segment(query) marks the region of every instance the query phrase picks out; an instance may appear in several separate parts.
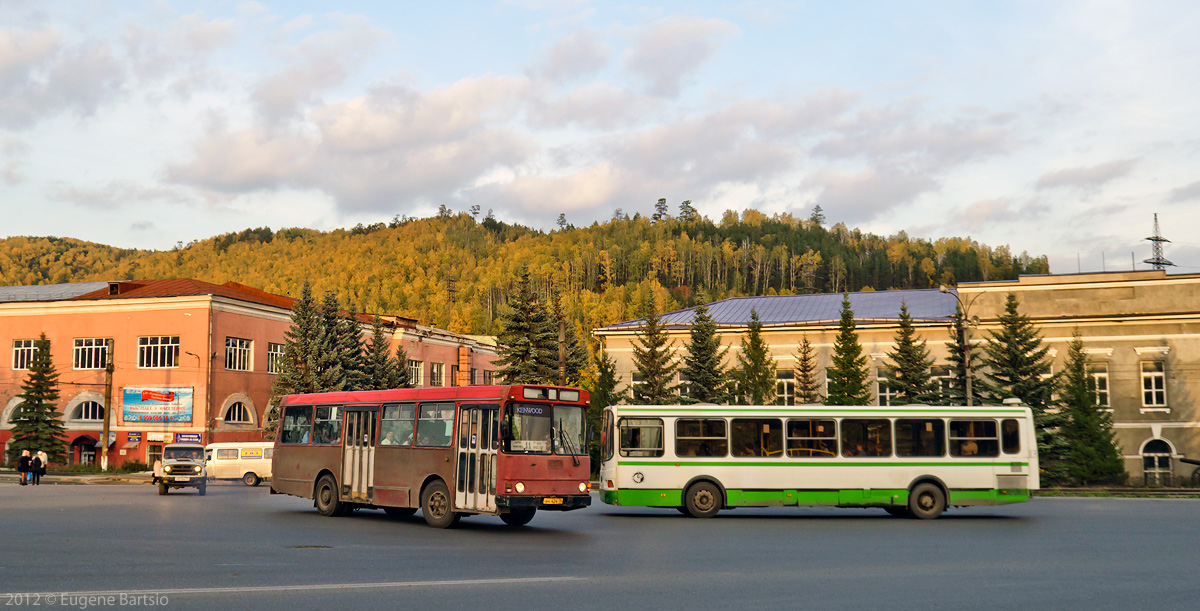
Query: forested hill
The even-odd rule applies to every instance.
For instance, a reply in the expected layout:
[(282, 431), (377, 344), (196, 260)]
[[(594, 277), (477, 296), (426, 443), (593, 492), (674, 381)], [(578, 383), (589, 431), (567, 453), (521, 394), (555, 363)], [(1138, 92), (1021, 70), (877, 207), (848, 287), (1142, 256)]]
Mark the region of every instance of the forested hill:
[(128, 250), (66, 238), (13, 237), (0, 241), (0, 271), (4, 285), (41, 284), (106, 280), (188, 277), (216, 283), (232, 280), (280, 294), (297, 295), (306, 278), (318, 295), (332, 289), (344, 304), (355, 303), (360, 311), (396, 314), (458, 332), (493, 335), (510, 287), (525, 265), (543, 290), (558, 286), (569, 316), (584, 330), (637, 316), (639, 284), (655, 289), (662, 311), (733, 296), (935, 287), (956, 282), (1013, 278), (1022, 273), (1049, 273), (1045, 256), (1013, 255), (1006, 246), (991, 247), (963, 238), (913, 239), (902, 233), (884, 238), (840, 225), (823, 227), (818, 216), (801, 220), (786, 214), (769, 217), (749, 209), (740, 216), (730, 210), (718, 224), (698, 215), (621, 218), (583, 228), (568, 227), (548, 233), (460, 213), (421, 219), (398, 218), (392, 222), (324, 232), (307, 229), (252, 229), (202, 240), (168, 251)]

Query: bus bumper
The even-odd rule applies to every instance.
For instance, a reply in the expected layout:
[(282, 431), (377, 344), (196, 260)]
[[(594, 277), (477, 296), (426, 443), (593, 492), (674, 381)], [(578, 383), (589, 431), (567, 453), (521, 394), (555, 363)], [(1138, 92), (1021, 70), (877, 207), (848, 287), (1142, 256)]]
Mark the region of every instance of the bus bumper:
[(591, 497), (587, 494), (578, 494), (576, 495), (524, 495), (520, 496), (512, 495), (496, 496), (496, 503), (499, 508), (536, 508), (541, 510), (558, 511), (566, 511), (588, 507), (591, 503)]

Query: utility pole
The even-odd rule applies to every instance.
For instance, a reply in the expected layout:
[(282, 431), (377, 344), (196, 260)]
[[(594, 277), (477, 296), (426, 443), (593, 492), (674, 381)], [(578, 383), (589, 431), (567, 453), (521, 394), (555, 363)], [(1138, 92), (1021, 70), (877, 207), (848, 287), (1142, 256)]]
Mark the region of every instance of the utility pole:
[(560, 386), (565, 386), (565, 357), (565, 318), (560, 318), (559, 323), (559, 369), (558, 382)]
[(101, 447), (101, 471), (108, 471), (108, 456), (110, 428), (112, 413), (112, 387), (114, 367), (113, 360), (113, 339), (109, 338), (106, 342), (105, 384), (105, 392)]

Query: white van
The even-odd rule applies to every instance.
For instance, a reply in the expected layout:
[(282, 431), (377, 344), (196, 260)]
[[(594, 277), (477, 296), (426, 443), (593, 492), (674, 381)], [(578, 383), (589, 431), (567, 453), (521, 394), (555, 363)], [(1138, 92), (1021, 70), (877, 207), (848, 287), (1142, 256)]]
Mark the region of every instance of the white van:
[(224, 442), (208, 444), (205, 448), (206, 471), (209, 478), (230, 480), (241, 479), (246, 486), (256, 486), (263, 480), (271, 477), (273, 442)]

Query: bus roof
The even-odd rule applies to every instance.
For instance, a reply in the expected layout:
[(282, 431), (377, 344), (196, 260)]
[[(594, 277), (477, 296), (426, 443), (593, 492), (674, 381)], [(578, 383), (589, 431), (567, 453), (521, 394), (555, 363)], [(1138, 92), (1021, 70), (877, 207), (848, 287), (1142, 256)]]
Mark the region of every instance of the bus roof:
[(424, 400), (491, 400), (496, 401), (510, 397), (521, 399), (521, 388), (530, 387), (578, 390), (582, 402), (588, 402), (588, 392), (581, 389), (551, 385), (492, 385), (486, 386), (433, 387), (362, 391), (351, 391), (289, 395), (284, 397), (280, 404), (286, 405), (305, 404), (345, 404)]
[(919, 416), (1011, 416), (1031, 416), (1031, 408), (1021, 405), (956, 406), (914, 405), (890, 406), (836, 406), (814, 405), (779, 406), (730, 406), (706, 404), (690, 405), (618, 405), (610, 407), (618, 414), (630, 416), (638, 415), (687, 416), (798, 416), (865, 416), (888, 417)]

